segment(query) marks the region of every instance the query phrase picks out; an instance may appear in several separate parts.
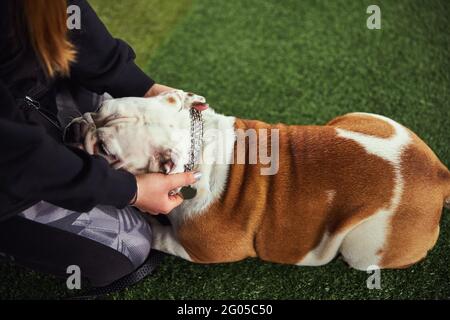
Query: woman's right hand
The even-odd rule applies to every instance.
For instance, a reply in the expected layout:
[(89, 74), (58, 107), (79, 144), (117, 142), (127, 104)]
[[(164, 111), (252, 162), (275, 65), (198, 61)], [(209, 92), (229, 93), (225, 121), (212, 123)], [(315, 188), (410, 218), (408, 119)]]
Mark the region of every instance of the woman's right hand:
[(160, 213), (167, 214), (172, 210), (183, 202), (183, 198), (178, 194), (170, 195), (169, 192), (180, 187), (192, 184), (200, 179), (200, 173), (187, 172), (168, 175), (160, 173), (154, 173), (144, 174), (136, 176), (137, 186), (137, 192), (134, 203), (131, 204), (143, 212), (146, 212), (152, 214), (158, 214)]

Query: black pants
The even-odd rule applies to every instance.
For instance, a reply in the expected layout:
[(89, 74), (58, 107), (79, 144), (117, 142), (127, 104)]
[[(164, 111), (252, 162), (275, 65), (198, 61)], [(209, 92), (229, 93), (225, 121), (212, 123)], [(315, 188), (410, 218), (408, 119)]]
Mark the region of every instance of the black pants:
[(130, 273), (140, 266), (149, 255), (151, 244), (151, 231), (149, 226), (141, 215), (136, 209), (129, 207), (121, 210), (111, 207), (98, 207), (87, 213), (73, 212), (42, 202), (18, 215), (0, 224), (0, 252), (20, 264), (42, 272), (46, 272), (63, 277), (68, 277), (67, 268), (73, 265), (78, 266), (83, 280), (94, 286), (104, 286)]

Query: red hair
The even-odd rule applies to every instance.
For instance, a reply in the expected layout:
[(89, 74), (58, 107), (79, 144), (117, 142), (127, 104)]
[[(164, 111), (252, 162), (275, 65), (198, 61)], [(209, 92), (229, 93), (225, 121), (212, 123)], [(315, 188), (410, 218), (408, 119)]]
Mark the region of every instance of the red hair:
[(67, 5), (66, 0), (24, 0), (24, 17), (26, 24), (28, 37), (48, 76), (52, 77), (58, 74), (65, 76), (69, 76), (70, 67), (70, 63), (75, 61), (76, 52), (73, 45), (68, 39), (66, 22), (67, 18)]

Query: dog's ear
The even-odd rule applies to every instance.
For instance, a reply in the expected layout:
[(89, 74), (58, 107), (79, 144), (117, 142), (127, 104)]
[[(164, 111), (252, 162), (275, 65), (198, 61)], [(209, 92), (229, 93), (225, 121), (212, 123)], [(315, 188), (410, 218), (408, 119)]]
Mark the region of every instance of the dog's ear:
[(183, 107), (185, 96), (186, 93), (181, 90), (170, 90), (172, 91), (168, 91), (158, 94), (160, 95), (156, 96), (164, 100), (168, 105), (175, 106), (180, 108)]
[(190, 92), (186, 92), (188, 93), (185, 93), (184, 102), (184, 108), (188, 109), (193, 108), (198, 109), (196, 110), (202, 111), (208, 108), (208, 106), (204, 97)]
[(103, 101), (114, 99), (113, 96), (106, 92), (106, 94), (105, 92), (102, 96)]
[(190, 92), (185, 92), (181, 90), (171, 90), (173, 91), (168, 91), (158, 95), (163, 98), (167, 104), (179, 107), (177, 108), (187, 109), (194, 108), (200, 111), (206, 110), (208, 108), (208, 104), (206, 103), (206, 99), (203, 97)]

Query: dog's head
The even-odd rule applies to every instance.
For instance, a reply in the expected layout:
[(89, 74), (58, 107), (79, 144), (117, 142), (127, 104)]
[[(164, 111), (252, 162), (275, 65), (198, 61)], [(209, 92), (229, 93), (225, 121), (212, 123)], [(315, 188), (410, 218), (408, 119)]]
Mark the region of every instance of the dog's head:
[(151, 172), (176, 173), (184, 171), (184, 165), (189, 162), (190, 142), (190, 120), (189, 109), (193, 107), (203, 108), (207, 106), (203, 97), (178, 90), (174, 90), (151, 98), (123, 98), (106, 100), (102, 105), (98, 113), (87, 113), (71, 122), (65, 130), (65, 142), (75, 145), (83, 149), (90, 154), (103, 157), (115, 168), (122, 168), (135, 174)]

